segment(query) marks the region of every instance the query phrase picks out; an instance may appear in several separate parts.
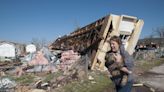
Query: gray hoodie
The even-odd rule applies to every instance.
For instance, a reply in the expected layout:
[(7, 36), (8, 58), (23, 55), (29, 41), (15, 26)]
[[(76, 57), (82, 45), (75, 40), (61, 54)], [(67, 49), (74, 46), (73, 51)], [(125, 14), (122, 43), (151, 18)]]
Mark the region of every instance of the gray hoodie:
[[(120, 47), (120, 53), (123, 57), (124, 58), (125, 66), (126, 66), (128, 70), (132, 71), (134, 66), (134, 60), (132, 56), (130, 55), (129, 54), (126, 50), (125, 52), (125, 49), (123, 45)], [(128, 81), (132, 81), (133, 79), (133, 78), (132, 74), (129, 74), (128, 77)]]

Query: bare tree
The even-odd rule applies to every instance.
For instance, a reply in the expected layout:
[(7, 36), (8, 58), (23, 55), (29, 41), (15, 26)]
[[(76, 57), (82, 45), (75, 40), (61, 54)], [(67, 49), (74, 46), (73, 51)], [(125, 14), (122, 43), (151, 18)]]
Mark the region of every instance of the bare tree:
[(43, 38), (41, 39), (36, 38), (32, 38), (31, 44), (32, 43), (36, 46), (37, 50), (39, 50), (45, 46), (47, 46), (47, 40)]
[(164, 26), (160, 27), (155, 28), (157, 29), (153, 29), (153, 32), (155, 32), (155, 34), (157, 37), (164, 38)]

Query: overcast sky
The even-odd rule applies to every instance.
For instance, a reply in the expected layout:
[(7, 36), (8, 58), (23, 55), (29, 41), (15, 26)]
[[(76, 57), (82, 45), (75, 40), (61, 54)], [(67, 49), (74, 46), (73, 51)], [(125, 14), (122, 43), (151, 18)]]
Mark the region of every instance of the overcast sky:
[(78, 26), (82, 27), (100, 18), (110, 14), (110, 13), (120, 15), (124, 14), (125, 15), (135, 16), (139, 18), (144, 20), (144, 25), (140, 38), (143, 38), (149, 36), (152, 32), (152, 28), (154, 28), (164, 26), (164, 0), (0, 0), (0, 40), (4, 40), (20, 42), (30, 42), (32, 38), (45, 39), (48, 41), (53, 41), (59, 36), (61, 36), (69, 33), (73, 31)]

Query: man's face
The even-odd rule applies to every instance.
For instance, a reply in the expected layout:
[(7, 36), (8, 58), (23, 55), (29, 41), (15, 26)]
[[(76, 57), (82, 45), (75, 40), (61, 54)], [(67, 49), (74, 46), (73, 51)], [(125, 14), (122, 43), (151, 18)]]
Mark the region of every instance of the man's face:
[(119, 49), (119, 45), (116, 41), (112, 41), (111, 39), (110, 43), (111, 49), (113, 52), (117, 52)]

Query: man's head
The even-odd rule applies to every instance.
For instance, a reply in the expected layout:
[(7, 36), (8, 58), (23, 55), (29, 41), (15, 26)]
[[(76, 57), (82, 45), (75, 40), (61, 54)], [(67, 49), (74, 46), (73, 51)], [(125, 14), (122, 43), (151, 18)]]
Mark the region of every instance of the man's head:
[(116, 52), (120, 50), (120, 47), (122, 43), (120, 38), (117, 36), (112, 36), (109, 41), (110, 47), (111, 45), (111, 50), (114, 52)]

